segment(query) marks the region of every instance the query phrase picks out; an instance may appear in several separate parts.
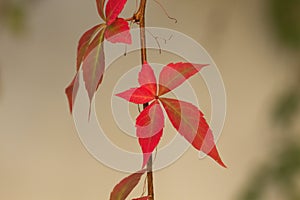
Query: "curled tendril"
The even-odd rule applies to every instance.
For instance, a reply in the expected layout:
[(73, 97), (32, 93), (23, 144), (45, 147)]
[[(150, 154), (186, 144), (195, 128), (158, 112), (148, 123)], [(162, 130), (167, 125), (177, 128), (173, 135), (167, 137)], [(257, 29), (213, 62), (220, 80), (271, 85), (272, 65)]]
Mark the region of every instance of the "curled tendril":
[(176, 23), (179, 21), (175, 18), (173, 17), (171, 17), (168, 13), (168, 12), (161, 3), (157, 0), (152, 0), (159, 5), (159, 6), (163, 11), (168, 18), (172, 20)]

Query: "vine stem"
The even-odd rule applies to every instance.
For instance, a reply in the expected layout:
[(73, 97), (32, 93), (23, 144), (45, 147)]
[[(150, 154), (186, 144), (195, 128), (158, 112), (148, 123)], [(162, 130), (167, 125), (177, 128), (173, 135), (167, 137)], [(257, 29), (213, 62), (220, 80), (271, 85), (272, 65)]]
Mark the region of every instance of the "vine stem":
[(142, 64), (146, 63), (147, 61), (146, 43), (145, 26), (145, 14), (146, 4), (147, 0), (140, 0), (140, 5), (138, 11), (135, 13), (133, 19), (134, 17), (135, 22), (139, 23), (140, 31), (140, 35), (141, 53), (141, 58)]
[[(139, 23), (140, 35), (141, 55), (141, 60), (142, 64), (148, 63), (147, 62), (147, 55), (146, 42), (145, 23), (145, 13), (147, 0), (140, 0), (140, 3), (138, 11), (134, 14), (133, 18), (135, 22)], [(147, 180), (148, 196), (149, 200), (154, 200), (154, 193), (153, 180), (152, 161), (152, 155), (151, 155), (147, 164)], [(147, 103), (143, 105), (144, 110), (149, 104)]]

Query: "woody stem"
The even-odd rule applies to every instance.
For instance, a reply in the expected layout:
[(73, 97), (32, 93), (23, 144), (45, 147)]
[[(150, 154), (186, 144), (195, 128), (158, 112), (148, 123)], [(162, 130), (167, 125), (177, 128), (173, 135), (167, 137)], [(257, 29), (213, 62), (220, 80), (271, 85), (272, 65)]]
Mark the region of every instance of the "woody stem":
[[(134, 17), (135, 22), (139, 23), (140, 33), (140, 41), (141, 49), (140, 47), (141, 53), (141, 60), (142, 64), (148, 63), (147, 62), (147, 54), (146, 43), (145, 24), (145, 13), (147, 0), (140, 0), (140, 5), (138, 11), (135, 13), (133, 19)], [(148, 196), (149, 200), (154, 200), (154, 192), (153, 181), (152, 162), (152, 155), (151, 155), (147, 164), (147, 180)], [(149, 104), (147, 103), (143, 105), (144, 110)]]

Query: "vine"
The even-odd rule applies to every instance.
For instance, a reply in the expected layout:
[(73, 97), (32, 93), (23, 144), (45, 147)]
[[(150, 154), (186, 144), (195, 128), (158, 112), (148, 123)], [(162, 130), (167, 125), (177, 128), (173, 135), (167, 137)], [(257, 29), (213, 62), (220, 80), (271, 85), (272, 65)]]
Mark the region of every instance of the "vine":
[[(132, 43), (129, 22), (134, 23), (139, 25), (140, 35), (141, 70), (138, 76), (139, 86), (115, 95), (132, 103), (143, 105), (143, 109), (136, 119), (136, 134), (143, 153), (143, 163), (140, 171), (132, 174), (125, 178), (116, 185), (110, 195), (110, 200), (125, 200), (131, 192), (137, 185), (144, 174), (147, 173), (147, 195), (140, 197), (134, 200), (154, 200), (153, 167), (152, 153), (156, 149), (163, 134), (165, 123), (163, 110), (165, 110), (167, 117), (177, 132), (181, 135), (196, 149), (203, 152), (212, 158), (221, 166), (226, 167), (219, 155), (212, 132), (207, 123), (202, 112), (195, 106), (188, 102), (182, 101), (177, 99), (164, 97), (165, 94), (169, 93), (195, 74), (209, 65), (183, 62), (170, 63), (163, 67), (157, 81), (152, 68), (147, 59), (145, 15), (146, 10), (147, 0), (140, 0), (137, 11), (130, 18), (120, 18), (119, 16), (128, 0), (96, 0), (97, 9), (100, 17), (104, 22), (93, 27), (84, 33), (80, 39), (77, 50), (77, 56), (76, 73), (72, 81), (66, 89), (66, 94), (68, 98), (70, 110), (72, 112), (79, 86), (79, 72), (82, 71), (86, 90), (91, 104), (97, 90), (103, 79), (105, 66), (104, 44), (104, 40), (114, 43), (123, 43), (129, 45)], [(177, 20), (168, 15), (169, 19)], [(162, 7), (158, 1), (154, 1), (157, 3)]]

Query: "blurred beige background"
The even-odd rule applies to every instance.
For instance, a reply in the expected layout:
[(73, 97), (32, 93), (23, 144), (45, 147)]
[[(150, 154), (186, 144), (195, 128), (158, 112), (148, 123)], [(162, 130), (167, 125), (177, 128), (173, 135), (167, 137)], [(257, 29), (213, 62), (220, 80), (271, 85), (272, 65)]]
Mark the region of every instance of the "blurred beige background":
[[(96, 161), (85, 149), (78, 138), (71, 115), (69, 114), (64, 89), (73, 76), (75, 68), (75, 57), (77, 42), (81, 34), (88, 28), (99, 22), (94, 0), (84, 1), (71, 1), (45, 0), (36, 2), (28, 7), (27, 24), (24, 35), (15, 37), (6, 29), (1, 26), (0, 35), (0, 184), (0, 199), (11, 200), (61, 200), (65, 199), (80, 200), (86, 199), (91, 200), (108, 199), (112, 188), (125, 174), (110, 169)], [(204, 46), (217, 64), (224, 80), (228, 101), (227, 119), (218, 146), (222, 156), (229, 168), (224, 170), (210, 159), (198, 160), (197, 152), (192, 149), (170, 167), (155, 173), (155, 191), (156, 199), (197, 199), (216, 200), (235, 199), (239, 192), (258, 165), (272, 155), (272, 131), (269, 121), (269, 112), (273, 103), (272, 99), (293, 80), (291, 71), (285, 65), (295, 65), (299, 61), (290, 52), (274, 43), (270, 29), (266, 24), (265, 2), (260, 0), (235, 0), (223, 1), (213, 0), (209, 1), (199, 0), (178, 1), (164, 0), (160, 1), (168, 11), (170, 15), (178, 20), (177, 25), (167, 18), (162, 10), (153, 0), (149, 0), (147, 11), (147, 25), (174, 29), (189, 35)], [(110, 94), (113, 82), (107, 79), (96, 98)], [(100, 119), (111, 121), (105, 114), (108, 107), (104, 104), (102, 108), (98, 101), (97, 107)], [(105, 123), (108, 129), (112, 126), (112, 138), (119, 141), (120, 145), (124, 145), (116, 132), (115, 124)], [(122, 15), (129, 17), (134, 9), (135, 2), (131, 0)], [(203, 110), (209, 116), (210, 109), (209, 98), (204, 97)], [(201, 83), (199, 87), (206, 89), (202, 81), (193, 79), (194, 83)], [(138, 188), (133, 195), (138, 197), (142, 188)], [(134, 59), (139, 61), (139, 57), (130, 56), (124, 59)], [(276, 199), (271, 192), (268, 199)], [(113, 71), (105, 75), (113, 75)]]

